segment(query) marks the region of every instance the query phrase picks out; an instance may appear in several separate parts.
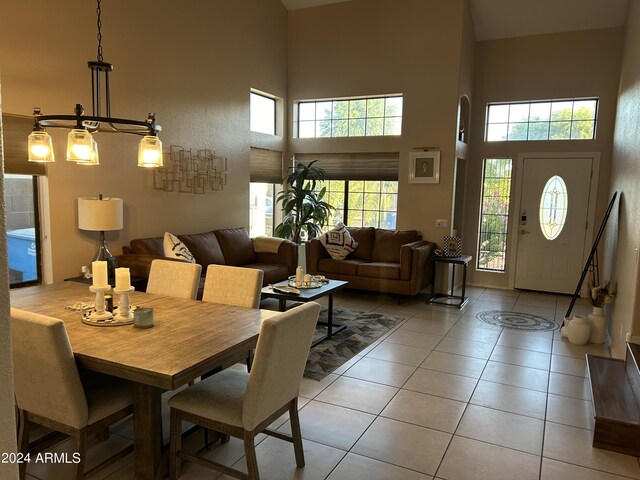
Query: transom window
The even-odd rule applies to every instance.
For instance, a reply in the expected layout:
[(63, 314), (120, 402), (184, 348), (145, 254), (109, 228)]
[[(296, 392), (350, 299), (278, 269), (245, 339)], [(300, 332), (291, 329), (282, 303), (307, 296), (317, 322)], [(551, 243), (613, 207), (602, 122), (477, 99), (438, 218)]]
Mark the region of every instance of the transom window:
[(349, 98), (345, 99), (330, 99), (315, 101), (302, 101), (297, 104), (297, 114), (298, 138), (352, 137), (401, 135), (402, 119), (403, 97), (399, 95), (394, 96)]
[(251, 91), (250, 96), (250, 130), (256, 132), (272, 135), (276, 135), (276, 100), (269, 96)]
[(578, 140), (590, 140), (595, 138), (596, 123), (598, 106), (598, 99), (570, 99), (548, 101), (493, 104), (487, 105), (485, 140), (489, 141)]

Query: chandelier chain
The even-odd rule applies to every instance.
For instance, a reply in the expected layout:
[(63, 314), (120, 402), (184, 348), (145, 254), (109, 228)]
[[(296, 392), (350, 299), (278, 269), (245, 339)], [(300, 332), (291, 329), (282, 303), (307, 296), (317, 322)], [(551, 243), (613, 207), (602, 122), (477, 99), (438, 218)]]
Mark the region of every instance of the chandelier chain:
[(97, 0), (97, 7), (96, 11), (97, 15), (97, 31), (98, 29), (97, 37), (98, 41), (97, 60), (102, 63), (103, 59), (102, 48), (102, 43), (101, 25), (102, 27), (101, 18), (101, 0)]

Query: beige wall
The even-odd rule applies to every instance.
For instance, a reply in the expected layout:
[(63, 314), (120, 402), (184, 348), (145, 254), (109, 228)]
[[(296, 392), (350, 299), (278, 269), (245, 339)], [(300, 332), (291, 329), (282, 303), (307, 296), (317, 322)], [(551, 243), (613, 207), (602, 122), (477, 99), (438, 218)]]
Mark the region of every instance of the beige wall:
[[(609, 201), (612, 139), (616, 104), (616, 96), (621, 57), (622, 29), (616, 28), (523, 37), (476, 43), (474, 95), (472, 114), (471, 151), (467, 179), (464, 251), (476, 252), (479, 205), (483, 158), (508, 157), (516, 161), (520, 152), (601, 152), (596, 217), (598, 227)], [(600, 99), (596, 140), (586, 141), (510, 142), (483, 142), (485, 105), (490, 102), (520, 101), (594, 96)], [(470, 284), (508, 288), (508, 275), (515, 265), (508, 264), (506, 274), (478, 272), (471, 268)], [(517, 194), (513, 181), (511, 215), (518, 214), (514, 210)], [(514, 229), (509, 233), (508, 248), (513, 248)], [(513, 179), (517, 174), (517, 170), (513, 170)]]
[(625, 29), (624, 46), (613, 147), (613, 160), (611, 180), (611, 192), (618, 191), (621, 195), (618, 221), (608, 233), (607, 240), (613, 245), (617, 244), (617, 261), (612, 267), (614, 283), (617, 293), (616, 298), (611, 305), (612, 323), (610, 330), (613, 354), (618, 357), (624, 356), (626, 335), (628, 331), (635, 335), (636, 344), (640, 335), (640, 289), (638, 259), (638, 251), (640, 240), (640, 215), (637, 208), (640, 203), (640, 171), (638, 167), (640, 159), (640, 2), (631, 1), (629, 5)]
[[(9, 282), (6, 229), (6, 216), (4, 194), (4, 166), (2, 132), (2, 99), (0, 90), (0, 367), (0, 417), (0, 452), (15, 452), (16, 429), (12, 370), (9, 297)], [(18, 478), (17, 464), (6, 463), (2, 462), (0, 466), (0, 477), (4, 479)]]
[[(138, 2), (116, 0), (102, 4), (104, 59), (116, 65), (112, 77), (112, 115), (144, 120), (149, 111), (155, 112), (163, 129), (161, 137), (166, 150), (172, 144), (195, 148), (210, 148), (228, 157), (227, 184), (223, 191), (199, 195), (162, 192), (152, 189), (152, 172), (135, 166), (139, 136), (97, 134), (101, 163), (100, 167), (84, 167), (64, 163), (65, 131), (54, 132), (56, 163), (47, 167), (51, 220), (44, 230), (51, 238), (54, 280), (79, 275), (81, 265), (88, 263), (95, 253), (97, 235), (77, 230), (76, 198), (80, 196), (102, 194), (124, 198), (125, 223), (123, 231), (107, 233), (107, 241), (115, 255), (133, 238), (161, 235), (166, 229), (178, 233), (201, 232), (216, 228), (248, 226), (249, 145), (284, 150), (283, 138), (249, 133), (249, 90), (253, 87), (286, 99), (286, 71), (287, 13), (279, 0), (206, 0)], [(3, 71), (5, 113), (30, 115), (34, 106), (41, 106), (45, 113), (71, 114), (76, 103), (82, 103), (90, 110), (90, 76), (85, 62), (96, 58), (95, 5), (85, 0), (16, 2), (0, 0), (0, 66)]]
[[(436, 218), (450, 219), (457, 118), (461, 49), (465, 1), (409, 0), (394, 0), (392, 9), (387, 0), (368, 0), (342, 3), (289, 12), (289, 58), (288, 81), (289, 109), (293, 110), (293, 102), (308, 99), (399, 93), (404, 95), (403, 127), (401, 137), (373, 137), (328, 139), (290, 139), (290, 153), (381, 151), (400, 151), (398, 215), (397, 228), (421, 230), (424, 238), (440, 243), (449, 230), (434, 227)], [(440, 184), (408, 184), (408, 154), (415, 147), (435, 147), (441, 151)]]

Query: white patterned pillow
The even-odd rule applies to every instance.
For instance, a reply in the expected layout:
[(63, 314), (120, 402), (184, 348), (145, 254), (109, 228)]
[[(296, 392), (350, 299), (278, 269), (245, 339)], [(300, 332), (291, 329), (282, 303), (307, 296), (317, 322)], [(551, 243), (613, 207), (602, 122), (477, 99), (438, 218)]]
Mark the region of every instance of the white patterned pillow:
[(333, 229), (319, 237), (320, 241), (330, 255), (332, 259), (338, 260), (342, 260), (357, 249), (358, 243), (353, 238), (343, 224), (339, 223)]
[(179, 259), (191, 263), (195, 263), (195, 259), (193, 255), (182, 241), (181, 241), (174, 235), (166, 231), (164, 234), (163, 244), (164, 256), (170, 258)]

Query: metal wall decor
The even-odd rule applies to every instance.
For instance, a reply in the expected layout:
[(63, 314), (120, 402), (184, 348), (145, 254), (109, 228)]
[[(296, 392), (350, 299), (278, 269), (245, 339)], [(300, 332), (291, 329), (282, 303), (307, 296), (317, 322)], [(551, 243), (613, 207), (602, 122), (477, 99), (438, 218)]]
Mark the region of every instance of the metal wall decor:
[(208, 191), (221, 191), (226, 183), (227, 157), (217, 154), (213, 151), (206, 149), (198, 150), (194, 153), (191, 149), (180, 146), (171, 145), (165, 166), (154, 170), (154, 189), (170, 192), (204, 194)]

